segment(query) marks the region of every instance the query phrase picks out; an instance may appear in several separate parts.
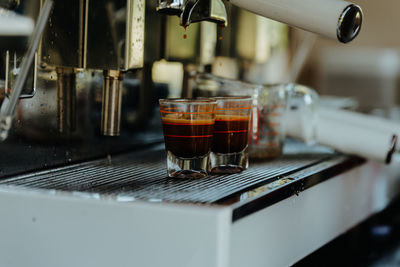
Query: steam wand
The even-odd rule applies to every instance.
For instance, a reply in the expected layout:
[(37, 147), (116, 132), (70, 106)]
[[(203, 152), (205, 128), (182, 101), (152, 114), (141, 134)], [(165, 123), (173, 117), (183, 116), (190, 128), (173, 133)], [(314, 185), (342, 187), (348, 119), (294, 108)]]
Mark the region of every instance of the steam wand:
[(14, 117), (16, 108), (18, 101), (23, 89), (23, 86), (26, 80), (29, 70), (34, 58), (35, 53), (38, 48), (41, 37), (43, 33), (49, 17), (52, 8), (55, 0), (46, 0), (40, 12), (37, 23), (30, 39), (28, 48), (22, 62), (19, 74), (17, 77), (15, 82), (12, 87), (11, 94), (9, 98), (5, 98), (2, 104), (0, 111), (0, 141), (3, 141), (7, 138), (12, 125), (12, 121)]

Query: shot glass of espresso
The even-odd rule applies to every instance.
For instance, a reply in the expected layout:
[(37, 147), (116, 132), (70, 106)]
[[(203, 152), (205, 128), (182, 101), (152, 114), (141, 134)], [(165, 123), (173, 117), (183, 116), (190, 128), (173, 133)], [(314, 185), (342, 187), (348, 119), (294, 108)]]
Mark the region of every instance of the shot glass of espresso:
[(252, 97), (248, 96), (233, 96), (229, 97), (216, 97), (214, 98), (217, 102), (216, 116), (214, 130), (214, 137), (212, 146), (210, 159), (211, 161), (211, 172), (215, 174), (227, 174), (240, 172), (248, 167), (248, 138), (249, 124), (252, 106)]
[(217, 101), (210, 99), (197, 100), (183, 99), (161, 99), (159, 101), (162, 120), (167, 158), (168, 177), (192, 179), (204, 177), (208, 175), (209, 163), (209, 157), (212, 143), (216, 112)]

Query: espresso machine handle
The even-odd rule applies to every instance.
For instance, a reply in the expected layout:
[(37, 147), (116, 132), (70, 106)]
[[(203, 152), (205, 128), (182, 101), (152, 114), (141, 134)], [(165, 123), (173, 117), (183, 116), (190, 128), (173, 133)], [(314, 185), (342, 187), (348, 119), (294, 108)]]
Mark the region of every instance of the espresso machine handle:
[(341, 0), (245, 0), (230, 0), (231, 3), (256, 14), (275, 20), (312, 32), (328, 37), (339, 40), (340, 42), (347, 43), (354, 39), (358, 34), (361, 28), (363, 14), (361, 8), (357, 5)]

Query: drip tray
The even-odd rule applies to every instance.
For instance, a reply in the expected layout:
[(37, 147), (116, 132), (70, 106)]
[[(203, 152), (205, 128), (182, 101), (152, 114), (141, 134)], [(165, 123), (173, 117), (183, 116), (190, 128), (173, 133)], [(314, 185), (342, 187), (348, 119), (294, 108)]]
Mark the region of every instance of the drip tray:
[(30, 173), (0, 180), (0, 186), (13, 186), (36, 189), (58, 190), (62, 191), (96, 193), (104, 196), (152, 201), (185, 202), (211, 204), (238, 193), (243, 192), (264, 184), (269, 183), (279, 178), (304, 169), (335, 157), (340, 157), (331, 150), (324, 147), (309, 147), (302, 143), (291, 141), (286, 142), (284, 154), (281, 158), (269, 162), (257, 163), (250, 162), (250, 169), (238, 174), (212, 176), (197, 180), (174, 180), (166, 177), (166, 159), (163, 145), (159, 145), (145, 151), (129, 153), (86, 162), (53, 169)]

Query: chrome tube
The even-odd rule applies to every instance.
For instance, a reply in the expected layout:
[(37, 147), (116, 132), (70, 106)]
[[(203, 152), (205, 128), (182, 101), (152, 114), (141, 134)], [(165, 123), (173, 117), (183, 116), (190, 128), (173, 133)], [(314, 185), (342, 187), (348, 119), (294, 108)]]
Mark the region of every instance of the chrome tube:
[(122, 75), (120, 71), (112, 70), (105, 70), (103, 75), (104, 75), (102, 106), (101, 130), (101, 134), (107, 136), (119, 136), (120, 132), (121, 107), (122, 95)]

